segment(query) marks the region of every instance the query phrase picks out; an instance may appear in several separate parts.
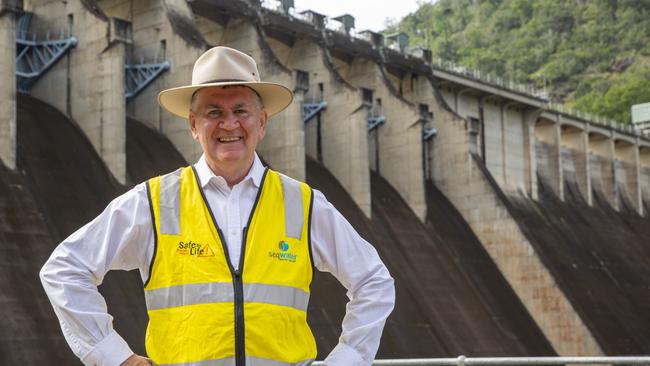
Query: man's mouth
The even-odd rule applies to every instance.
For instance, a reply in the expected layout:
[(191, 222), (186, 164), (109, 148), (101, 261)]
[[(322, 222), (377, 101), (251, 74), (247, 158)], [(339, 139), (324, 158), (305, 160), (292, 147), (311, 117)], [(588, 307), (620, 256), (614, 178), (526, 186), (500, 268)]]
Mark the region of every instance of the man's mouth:
[(223, 137), (219, 137), (218, 140), (221, 143), (228, 143), (240, 141), (243, 138), (239, 136), (225, 136)]

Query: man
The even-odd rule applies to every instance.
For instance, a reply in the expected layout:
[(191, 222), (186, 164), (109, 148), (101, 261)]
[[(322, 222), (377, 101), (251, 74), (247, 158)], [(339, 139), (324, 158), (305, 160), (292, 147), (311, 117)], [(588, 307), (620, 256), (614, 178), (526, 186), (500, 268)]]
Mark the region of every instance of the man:
[[(192, 137), (200, 143), (203, 155), (196, 164), (138, 185), (109, 204), (106, 210), (59, 245), (41, 270), (41, 279), (61, 323), (63, 333), (72, 349), (85, 365), (278, 365), (309, 365), (316, 355), (315, 341), (306, 322), (306, 312), (313, 267), (334, 274), (347, 289), (350, 298), (339, 343), (325, 360), (327, 365), (370, 365), (376, 353), (384, 324), (394, 305), (393, 281), (374, 249), (362, 239), (322, 194), (299, 182), (264, 167), (255, 152), (256, 146), (264, 137), (269, 117), (280, 112), (292, 102), (291, 90), (277, 84), (261, 82), (255, 60), (232, 48), (214, 47), (199, 57), (194, 66), (191, 85), (160, 92), (159, 102), (165, 109), (188, 120)], [(149, 318), (146, 340), (148, 358), (134, 354), (126, 343), (112, 328), (112, 319), (97, 288), (109, 269), (139, 269), (143, 281)]]

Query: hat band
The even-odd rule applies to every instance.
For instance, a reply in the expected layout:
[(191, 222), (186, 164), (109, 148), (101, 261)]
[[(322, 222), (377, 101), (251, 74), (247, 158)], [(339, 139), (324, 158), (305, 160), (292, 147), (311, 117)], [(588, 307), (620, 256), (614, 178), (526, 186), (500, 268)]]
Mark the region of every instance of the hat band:
[(202, 82), (201, 84), (217, 83), (224, 82), (251, 82), (246, 80), (240, 79), (214, 79), (216, 80), (205, 81), (207, 82)]
[[(202, 82), (201, 84), (219, 83), (224, 82), (251, 82), (241, 79), (216, 79), (210, 81)], [(263, 100), (261, 96), (258, 92), (258, 91), (252, 88), (248, 88), (250, 89), (254, 92), (261, 102), (263, 103)], [(191, 96), (191, 100), (194, 100), (195, 96), (201, 88), (199, 88), (193, 92)]]

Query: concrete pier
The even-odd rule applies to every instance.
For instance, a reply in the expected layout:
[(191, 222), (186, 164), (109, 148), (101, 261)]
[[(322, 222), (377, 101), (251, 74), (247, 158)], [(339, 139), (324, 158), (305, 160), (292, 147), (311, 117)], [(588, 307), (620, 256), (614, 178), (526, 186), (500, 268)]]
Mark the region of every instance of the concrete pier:
[(618, 195), (622, 204), (625, 203), (628, 208), (637, 212), (643, 215), (641, 196), (641, 192), (639, 184), (640, 178), (639, 149), (638, 145), (630, 141), (622, 140), (616, 140), (614, 144), (615, 154), (615, 178)]
[(561, 154), (562, 160), (563, 178), (566, 183), (577, 187), (584, 200), (590, 205), (592, 204), (591, 184), (588, 160), (588, 137), (586, 132), (569, 125), (564, 125), (561, 129)]
[(436, 84), (444, 100), (451, 109), (459, 115), (469, 121), (468, 128), (471, 135), (471, 149), (483, 159), (497, 181), (504, 190), (515, 192), (517, 191), (530, 192), (530, 152), (527, 147), (530, 143), (528, 133), (530, 123), (525, 119), (530, 108), (526, 103), (506, 98), (502, 93), (487, 92), (474, 88), (438, 80)]
[(307, 91), (298, 94), (305, 95), (305, 102), (324, 101), (330, 106), (305, 125), (305, 149), (307, 154), (322, 162), (337, 178), (350, 194), (367, 217), (371, 217), (371, 206), (369, 169), (367, 119), (369, 107), (363, 103), (361, 90), (344, 81), (334, 68), (329, 54), (326, 49), (312, 39), (307, 38), (295, 39), (290, 46), (269, 32), (269, 43), (274, 52), (283, 63), (308, 80)]
[(46, 0), (28, 0), (24, 2), (25, 10), (34, 13), (34, 19), (29, 31), (42, 35), (49, 31), (56, 35), (60, 29), (67, 35), (74, 35), (78, 40), (78, 46), (49, 70), (31, 89), (31, 95), (47, 102), (71, 117), (82, 129), (117, 180), (124, 184), (126, 179), (125, 128), (126, 114), (124, 96), (124, 73), (125, 43), (110, 38), (111, 20), (101, 9), (95, 1), (73, 2), (65, 2)]
[(3, 164), (10, 169), (16, 168), (16, 88), (16, 20), (17, 14), (20, 9), (17, 4), (8, 3), (4, 1), (0, 3), (0, 47), (3, 51), (0, 57), (0, 77), (3, 81), (0, 91), (0, 158)]
[(650, 147), (642, 147), (639, 152), (640, 172), (640, 188), (642, 195), (642, 204), (644, 211), (644, 215), (648, 217), (650, 206)]
[(552, 191), (562, 199), (564, 190), (563, 179), (563, 171), (561, 165), (561, 147), (560, 142), (561, 136), (560, 132), (561, 130), (560, 125), (554, 121), (540, 118), (535, 127), (535, 148), (537, 172), (539, 179), (542, 179), (544, 184), (551, 188)]
[(167, 136), (188, 162), (195, 162), (201, 154), (201, 148), (192, 138), (189, 132), (187, 119), (177, 117), (163, 110), (157, 102), (157, 96), (160, 91), (169, 88), (190, 84), (194, 61), (207, 49), (208, 45), (194, 25), (193, 14), (186, 1), (181, 0), (103, 0), (98, 2), (104, 12), (112, 17), (128, 20), (131, 24), (132, 41), (129, 45), (125, 62), (138, 63), (142, 60), (147, 63), (168, 61), (171, 66), (169, 70), (163, 73), (135, 97), (126, 102), (126, 108), (129, 115), (157, 130)]
[(385, 69), (373, 59), (362, 57), (356, 57), (347, 60), (334, 56), (335, 67), (345, 79), (353, 85), (365, 89), (374, 108), (385, 117), (386, 122), (376, 128), (377, 138), (375, 148), (377, 160), (373, 168), (391, 183), (399, 192), (420, 219), (424, 220), (426, 212), (426, 205), (424, 197), (424, 181), (422, 143), (422, 126), (421, 119), (417, 106), (400, 96), (387, 78)]
[(595, 133), (590, 133), (589, 138), (589, 160), (591, 168), (591, 172), (592, 188), (605, 197), (603, 197), (613, 208), (618, 209), (618, 200), (616, 190), (614, 172), (614, 147), (613, 140), (609, 139), (606, 135)]

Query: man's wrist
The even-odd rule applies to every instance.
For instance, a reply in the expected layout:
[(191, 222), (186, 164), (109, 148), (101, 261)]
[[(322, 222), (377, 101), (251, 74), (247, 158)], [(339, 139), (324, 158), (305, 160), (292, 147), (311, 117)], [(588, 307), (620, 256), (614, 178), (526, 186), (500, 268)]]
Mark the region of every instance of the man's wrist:
[(372, 362), (369, 362), (363, 359), (362, 355), (355, 349), (341, 342), (338, 343), (338, 344), (327, 357), (323, 362), (328, 366), (346, 366), (350, 365), (361, 366), (370, 366)]
[(85, 365), (92, 366), (118, 366), (134, 354), (126, 342), (118, 333), (113, 330), (105, 338), (95, 345), (81, 360)]

